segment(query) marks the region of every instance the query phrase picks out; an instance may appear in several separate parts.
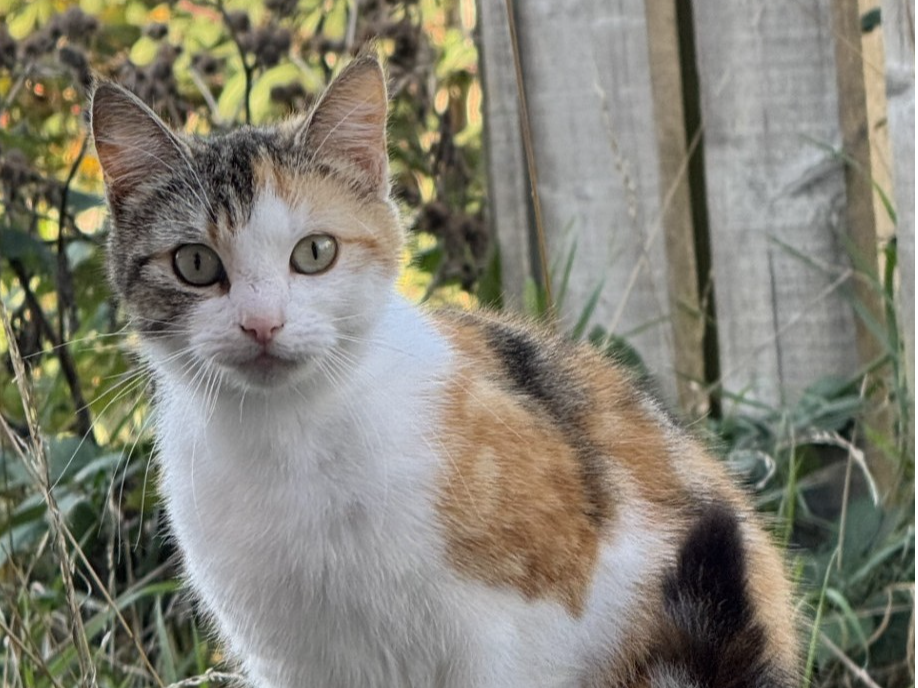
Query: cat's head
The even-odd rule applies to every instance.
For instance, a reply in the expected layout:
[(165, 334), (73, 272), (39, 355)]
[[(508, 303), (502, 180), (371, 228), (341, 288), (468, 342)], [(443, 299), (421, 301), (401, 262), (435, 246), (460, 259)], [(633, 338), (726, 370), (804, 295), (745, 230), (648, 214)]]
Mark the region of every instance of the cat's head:
[(397, 274), (403, 239), (397, 213), (390, 200), (385, 132), (387, 101), (385, 78), (379, 62), (371, 55), (356, 58), (329, 87), (310, 113), (271, 128), (247, 128), (201, 140), (177, 135), (134, 95), (112, 83), (98, 84), (92, 101), (92, 131), (105, 179), (112, 224), (108, 258), (110, 280), (141, 335), (146, 353), (157, 367), (193, 379), (203, 368), (220, 371), (239, 387), (269, 389), (308, 377), (325, 365), (334, 366), (367, 337)]

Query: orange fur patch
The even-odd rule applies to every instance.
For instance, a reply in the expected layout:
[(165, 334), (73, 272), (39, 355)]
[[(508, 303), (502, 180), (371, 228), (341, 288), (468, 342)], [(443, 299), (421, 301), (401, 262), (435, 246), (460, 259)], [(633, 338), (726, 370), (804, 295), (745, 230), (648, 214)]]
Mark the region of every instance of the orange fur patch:
[(452, 561), (459, 571), (491, 585), (514, 587), (530, 599), (549, 598), (562, 603), (574, 617), (582, 613), (598, 556), (599, 532), (589, 520), (576, 457), (543, 420), (522, 407), (505, 392), (481, 378), (467, 377), (454, 383), (449, 390), (446, 419), (451, 427), (443, 448), (451, 467), (444, 481), (438, 507), (448, 531)]
[(464, 361), (449, 387), (443, 421), (450, 429), (440, 434), (448, 471), (443, 480), (438, 507), (449, 538), (449, 554), (458, 571), (491, 585), (513, 587), (529, 599), (552, 599), (563, 605), (573, 617), (582, 614), (598, 559), (601, 533), (589, 515), (591, 508), (584, 490), (580, 461), (544, 412), (530, 407), (500, 383), (500, 365), (476, 328), (443, 318), (440, 323)]
[[(527, 598), (559, 601), (573, 617), (583, 613), (602, 546), (617, 528), (619, 510), (637, 502), (667, 543), (654, 556), (641, 584), (646, 604), (631, 617), (624, 645), (585, 685), (597, 688), (646, 685), (650, 649), (659, 644), (664, 628), (662, 584), (703, 504), (720, 500), (743, 516), (742, 538), (748, 561), (747, 588), (756, 619), (764, 627), (769, 658), (790, 673), (798, 660), (790, 590), (781, 559), (725, 469), (686, 433), (669, 422), (635, 389), (628, 375), (591, 347), (562, 344), (529, 325), (488, 315), (441, 312), (435, 316), (436, 326), (451, 343), (457, 360), (454, 376), (447, 385), (442, 432), (435, 433), (446, 460), (437, 505), (447, 540), (447, 553), (457, 571), (489, 585), (515, 588)], [(584, 471), (586, 459), (600, 462), (601, 472)], [(574, 398), (566, 406), (564, 394)], [(593, 453), (585, 458), (584, 445)]]

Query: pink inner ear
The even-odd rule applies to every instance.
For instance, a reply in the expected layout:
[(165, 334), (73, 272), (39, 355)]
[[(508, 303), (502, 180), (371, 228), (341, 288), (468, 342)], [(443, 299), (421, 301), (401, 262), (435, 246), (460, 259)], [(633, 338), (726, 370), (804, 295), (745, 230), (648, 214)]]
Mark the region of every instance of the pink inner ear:
[(365, 60), (348, 69), (331, 85), (310, 119), (307, 131), (307, 142), (312, 156), (346, 172), (352, 173), (375, 188), (387, 187), (387, 156), (385, 132), (387, 109), (387, 98), (384, 78), (380, 66), (373, 60)]

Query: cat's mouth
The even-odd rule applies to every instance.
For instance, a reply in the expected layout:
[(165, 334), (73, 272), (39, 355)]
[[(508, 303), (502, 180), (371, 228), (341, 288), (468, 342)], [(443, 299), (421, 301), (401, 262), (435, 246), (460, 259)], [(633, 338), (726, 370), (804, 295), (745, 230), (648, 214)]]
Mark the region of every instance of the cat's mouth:
[(293, 370), (297, 365), (296, 361), (292, 361), (286, 358), (282, 358), (266, 351), (262, 352), (246, 363), (242, 367), (250, 370), (254, 370), (267, 373)]
[(243, 361), (234, 362), (232, 366), (238, 375), (244, 378), (246, 382), (265, 387), (271, 387), (289, 379), (292, 373), (299, 368), (301, 362), (273, 354), (267, 351), (262, 351), (253, 357)]

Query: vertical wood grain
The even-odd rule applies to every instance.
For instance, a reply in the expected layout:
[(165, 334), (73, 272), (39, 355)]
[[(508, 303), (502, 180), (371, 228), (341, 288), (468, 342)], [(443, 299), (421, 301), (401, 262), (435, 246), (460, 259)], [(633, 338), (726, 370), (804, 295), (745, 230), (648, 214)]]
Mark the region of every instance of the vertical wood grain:
[(668, 269), (662, 225), (660, 172), (654, 128), (646, 18), (642, 1), (571, 0), (562, 6), (550, 0), (528, 0), (516, 3), (517, 26), (533, 136), (550, 260), (556, 266), (555, 287), (570, 251), (574, 251), (573, 275), (560, 310), (564, 328), (575, 323), (595, 290), (603, 288), (591, 322), (626, 337), (657, 376), (666, 397), (676, 399), (672, 326), (668, 293)]
[(904, 340), (909, 386), (913, 396), (915, 391), (915, 303), (914, 299), (915, 279), (914, 245), (915, 227), (915, 28), (914, 3), (909, 0), (882, 0), (882, 21), (886, 61), (887, 113), (892, 149), (893, 175), (895, 184), (894, 199), (897, 217), (896, 229), (900, 282), (898, 310), (901, 330)]
[(669, 304), (673, 330), (675, 375), (680, 405), (690, 416), (699, 417), (710, 409), (708, 396), (705, 392), (705, 372), (704, 349), (705, 324), (699, 291), (698, 263), (696, 259), (691, 193), (689, 182), (689, 157), (699, 150), (697, 139), (691, 142), (687, 140), (676, 4), (680, 0), (655, 0), (645, 3), (649, 46), (654, 116), (659, 155), (662, 220), (669, 273)]
[(891, 369), (890, 365), (874, 366), (888, 355), (888, 340), (886, 336), (886, 313), (879, 275), (878, 246), (874, 200), (867, 101), (859, 8), (857, 0), (835, 0), (832, 5), (839, 100), (839, 119), (842, 130), (846, 195), (846, 223), (856, 275), (853, 284), (853, 295), (858, 307), (855, 322), (856, 343), (861, 365), (871, 371), (867, 376), (868, 407), (864, 420), (874, 437), (883, 437), (882, 443), (869, 443), (866, 458), (882, 495), (890, 491), (894, 478), (894, 466), (884, 454), (881, 445), (893, 447), (893, 420), (887, 403)]
[(526, 280), (533, 276), (533, 246), (530, 227), (530, 195), (521, 136), (516, 81), (507, 15), (503, 0), (478, 0), (479, 34), (483, 78), (485, 146), (488, 160), (489, 218), (500, 252), (504, 303), (510, 308), (521, 309)]
[(806, 386), (825, 376), (851, 374), (858, 366), (850, 295), (850, 267), (845, 248), (845, 202), (844, 165), (836, 152), (841, 144), (830, 0), (776, 0), (766, 3), (755, 0), (696, 0), (693, 5), (705, 141), (705, 168), (713, 269), (717, 295), (717, 320), (723, 387), (727, 401), (741, 399), (770, 405), (795, 401)]

